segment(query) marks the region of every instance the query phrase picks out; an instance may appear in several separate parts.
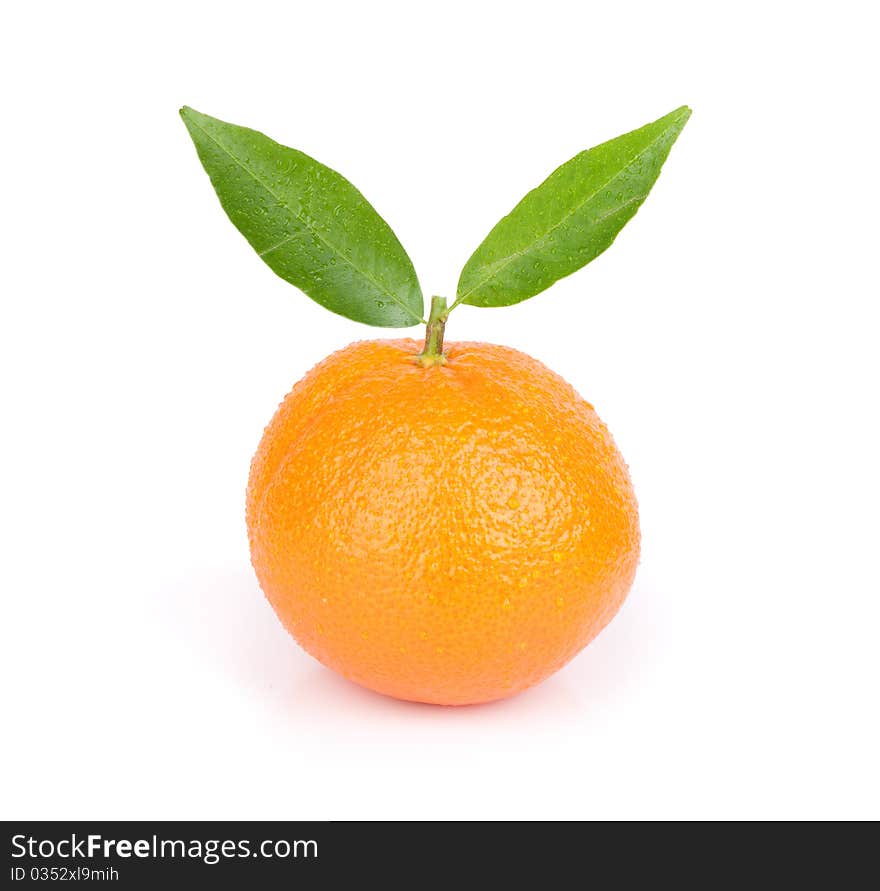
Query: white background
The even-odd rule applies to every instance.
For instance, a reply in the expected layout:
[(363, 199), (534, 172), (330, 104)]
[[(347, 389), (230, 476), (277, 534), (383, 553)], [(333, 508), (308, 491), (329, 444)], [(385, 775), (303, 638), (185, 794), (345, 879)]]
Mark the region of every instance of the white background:
[[(877, 57), (869, 3), (470, 3), (30, 3), (7, 8), (2, 26), (3, 140), (0, 491), (4, 818), (878, 818), (878, 349)], [(450, 710), (395, 702), (348, 684), (312, 660), (286, 636), (261, 594), (249, 565), (242, 506), (249, 461), (274, 407), (309, 366), (350, 341), (387, 334), (331, 315), (269, 272), (223, 215), (176, 111), (181, 104), (260, 129), (342, 171), (375, 203), (411, 254), (426, 292), (452, 295), (460, 267), (494, 222), (557, 165), (584, 148), (655, 119), (685, 102), (695, 110), (648, 201), (605, 256), (534, 300), (503, 310), (457, 309), (448, 337), (509, 343), (547, 362), (596, 405), (629, 462), (642, 509), (643, 559), (631, 597), (613, 624), (563, 672), (514, 701)]]

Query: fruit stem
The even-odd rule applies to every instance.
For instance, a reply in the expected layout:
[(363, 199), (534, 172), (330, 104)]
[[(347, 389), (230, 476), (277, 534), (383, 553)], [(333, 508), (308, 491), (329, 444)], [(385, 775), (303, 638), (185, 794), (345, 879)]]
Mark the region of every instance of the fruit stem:
[(446, 358), (443, 352), (443, 345), (445, 326), (448, 315), (447, 302), (444, 297), (433, 296), (427, 326), (423, 351), (416, 356), (416, 361), (424, 367), (446, 363)]

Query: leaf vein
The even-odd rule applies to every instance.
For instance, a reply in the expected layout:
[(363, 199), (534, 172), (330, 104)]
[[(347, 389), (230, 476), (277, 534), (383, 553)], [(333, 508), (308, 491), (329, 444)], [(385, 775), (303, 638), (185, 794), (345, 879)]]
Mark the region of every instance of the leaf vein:
[(298, 233), (293, 234), (285, 237), (275, 244), (263, 250), (257, 252), (259, 257), (264, 257), (268, 254), (278, 249), (296, 238)]

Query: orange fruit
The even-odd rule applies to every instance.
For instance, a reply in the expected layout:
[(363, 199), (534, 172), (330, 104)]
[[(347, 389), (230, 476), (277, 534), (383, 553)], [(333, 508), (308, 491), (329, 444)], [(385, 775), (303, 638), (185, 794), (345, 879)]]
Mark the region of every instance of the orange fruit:
[(509, 696), (538, 683), (567, 663), (611, 620), (625, 598), (635, 574), (640, 544), (637, 507), (626, 465), (596, 411), (570, 385), (533, 358), (508, 347), (468, 342), (446, 344), (446, 363), (423, 367), (414, 360), (422, 345), (409, 339), (358, 342), (326, 358), (292, 389), (267, 428), (252, 465), (247, 498), (247, 518), (252, 561), (263, 590), (286, 628), (317, 660), (363, 686), (402, 699), (444, 704), (480, 703)]

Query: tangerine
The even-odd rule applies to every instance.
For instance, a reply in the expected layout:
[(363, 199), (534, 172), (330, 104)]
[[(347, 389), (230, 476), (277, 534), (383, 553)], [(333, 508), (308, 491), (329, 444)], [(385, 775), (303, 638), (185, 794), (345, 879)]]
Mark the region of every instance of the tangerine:
[(451, 705), (479, 703), (508, 697), (541, 681), (563, 666), (599, 633), (621, 606), (635, 575), (640, 542), (637, 506), (627, 468), (603, 422), (569, 384), (535, 359), (508, 347), (472, 342), (447, 343), (442, 362), (420, 363), (420, 342), (404, 339), (357, 342), (323, 360), (295, 385), (268, 426), (252, 464), (247, 497), (247, 520), (252, 561), (261, 586), (286, 629), (320, 662), (367, 688), (401, 699)]

